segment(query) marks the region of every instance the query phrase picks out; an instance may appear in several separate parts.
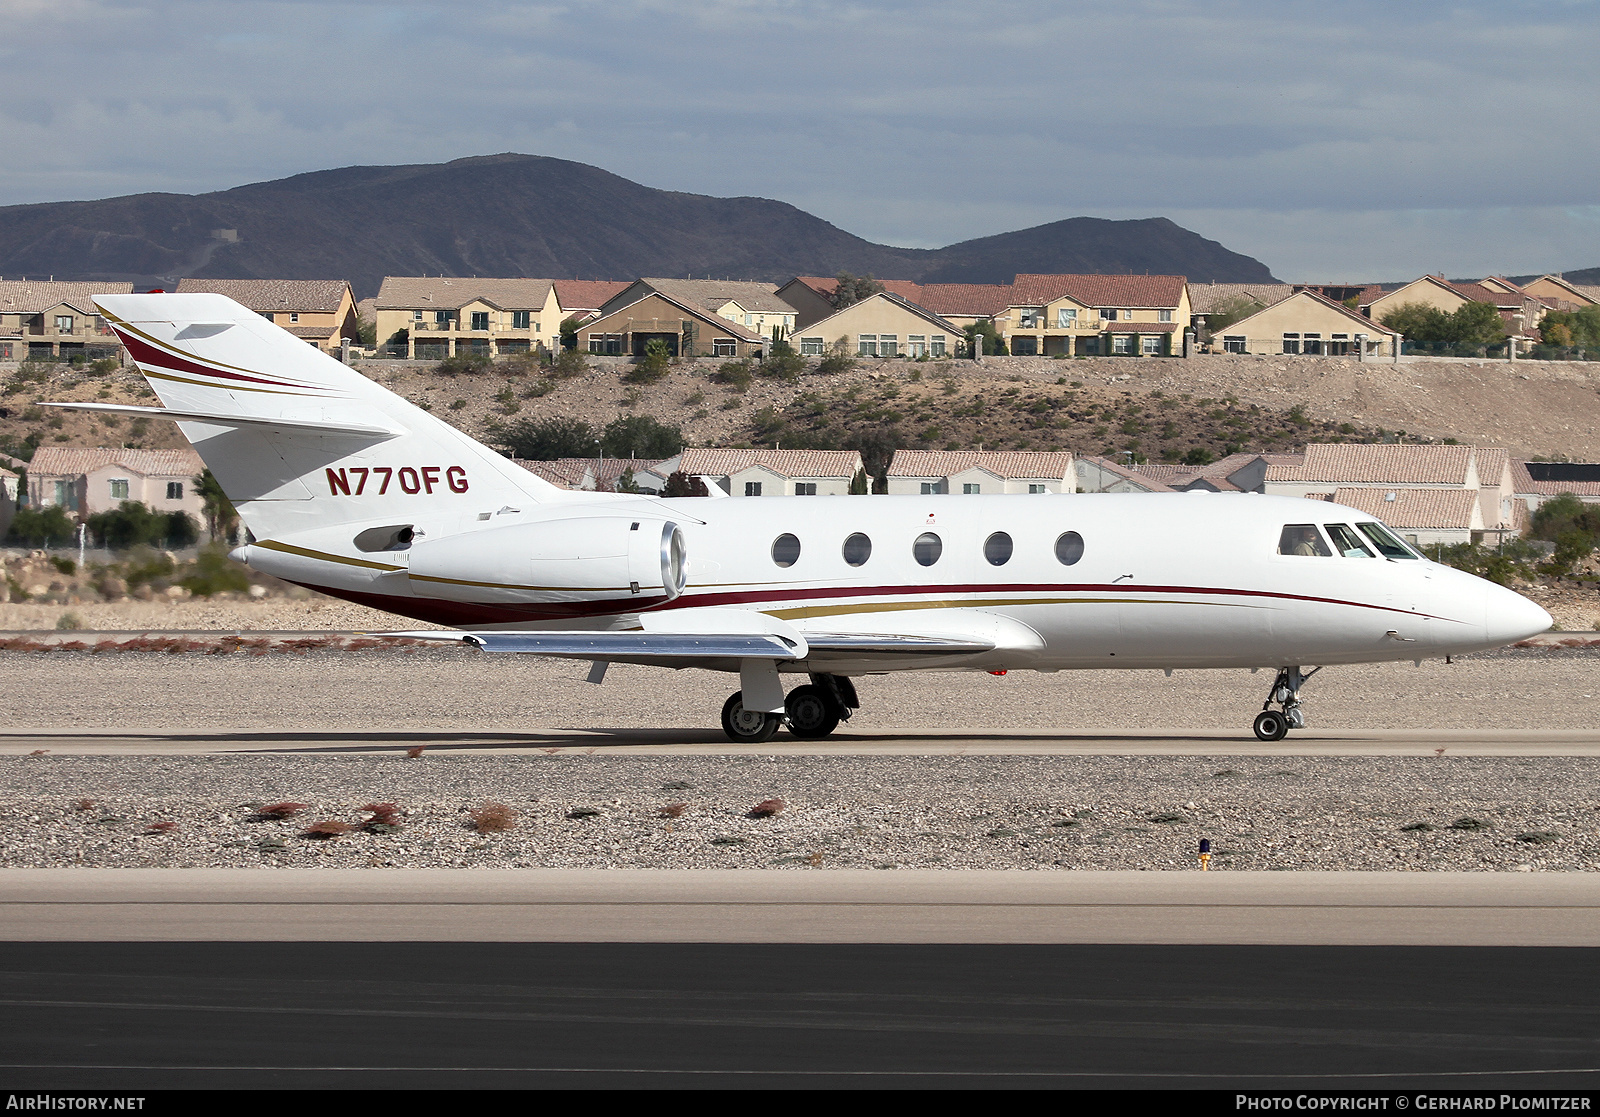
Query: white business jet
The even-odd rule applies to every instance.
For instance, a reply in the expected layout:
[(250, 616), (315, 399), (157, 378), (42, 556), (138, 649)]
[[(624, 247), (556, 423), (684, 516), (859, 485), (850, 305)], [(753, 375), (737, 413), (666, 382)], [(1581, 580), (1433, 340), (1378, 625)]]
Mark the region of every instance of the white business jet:
[[(1545, 631), (1552, 621), (1543, 609), (1507, 589), (1425, 559), (1368, 514), (1336, 504), (1293, 498), (1207, 494), (736, 499), (671, 499), (560, 490), (222, 295), (101, 295), (94, 299), (165, 406), (54, 405), (174, 419), (233, 501), (254, 539), (232, 555), (253, 568), (340, 598), (460, 630), (390, 634), (458, 640), (485, 649), (591, 661), (590, 681), (601, 682), (610, 662), (725, 671), (740, 678), (722, 711), (722, 728), (734, 742), (765, 742), (784, 726), (798, 738), (825, 738), (859, 706), (852, 676), (903, 670), (1016, 670), (1272, 668), (1278, 673), (1253, 729), (1265, 741), (1304, 726), (1300, 686), (1321, 665), (1432, 658), (1493, 648)], [(783, 675), (809, 676), (785, 695)]]

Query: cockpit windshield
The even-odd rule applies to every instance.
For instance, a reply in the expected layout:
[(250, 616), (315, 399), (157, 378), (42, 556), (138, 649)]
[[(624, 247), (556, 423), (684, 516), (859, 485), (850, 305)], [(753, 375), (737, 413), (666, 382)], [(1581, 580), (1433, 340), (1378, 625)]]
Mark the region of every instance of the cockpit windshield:
[(1314, 524), (1290, 524), (1283, 527), (1278, 548), (1278, 554), (1285, 555), (1331, 557), (1332, 553)]
[(1329, 524), (1324, 526), (1338, 553), (1345, 557), (1374, 557), (1374, 552), (1364, 544), (1360, 536), (1347, 524)]
[(1384, 525), (1374, 522), (1357, 524), (1361, 531), (1377, 548), (1380, 554), (1387, 558), (1413, 560), (1419, 557), (1397, 539)]

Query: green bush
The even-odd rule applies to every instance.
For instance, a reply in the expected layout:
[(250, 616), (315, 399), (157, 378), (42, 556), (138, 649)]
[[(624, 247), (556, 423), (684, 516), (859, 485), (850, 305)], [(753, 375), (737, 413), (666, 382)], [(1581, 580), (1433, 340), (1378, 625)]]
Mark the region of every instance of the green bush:
[(463, 374), (474, 374), (486, 372), (491, 368), (492, 362), (487, 353), (467, 352), (462, 353), (458, 352), (455, 356), (448, 357), (437, 365), (434, 370), (438, 375), (453, 376)]
[(740, 358), (722, 363), (710, 377), (713, 382), (730, 386), (741, 392), (746, 391), (753, 381), (755, 365), (750, 358)]
[(590, 423), (571, 417), (554, 417), (547, 419), (524, 419), (499, 429), (494, 433), (498, 443), (515, 457), (530, 460), (550, 460), (573, 457), (591, 457), (597, 454), (596, 442), (601, 435)]
[(589, 371), (588, 361), (584, 354), (573, 348), (563, 348), (552, 360), (547, 373), (550, 379), (569, 379), (583, 375)]
[(770, 353), (756, 368), (756, 374), (766, 378), (788, 380), (797, 379), (805, 370), (806, 362), (792, 347), (785, 343), (780, 342), (774, 344)]
[(639, 384), (653, 384), (665, 378), (670, 370), (671, 353), (665, 342), (658, 338), (647, 341), (643, 355), (639, 357), (631, 369), (622, 378), (623, 382)]
[(822, 358), (816, 368), (816, 372), (821, 375), (835, 375), (844, 373), (853, 369), (856, 364), (855, 358), (843, 353), (830, 353)]
[(86, 521), (89, 533), (97, 545), (113, 550), (125, 550), (141, 545), (158, 543), (170, 548), (180, 548), (193, 545), (198, 539), (198, 524), (184, 512), (161, 513), (150, 509), (141, 502), (124, 500), (117, 509), (92, 515)]
[(245, 592), (250, 584), (246, 571), (228, 559), (226, 548), (220, 545), (211, 545), (200, 551), (189, 573), (178, 582), (196, 596), (208, 597), (219, 592)]
[(680, 452), (685, 444), (680, 427), (666, 425), (647, 415), (621, 416), (607, 425), (601, 435), (602, 450), (606, 456), (617, 458), (633, 457), (645, 459), (661, 459), (670, 457)]
[(68, 544), (76, 531), (76, 525), (61, 507), (55, 505), (42, 508), (22, 508), (17, 511), (10, 526), (8, 537), (9, 542), (31, 547), (58, 546)]

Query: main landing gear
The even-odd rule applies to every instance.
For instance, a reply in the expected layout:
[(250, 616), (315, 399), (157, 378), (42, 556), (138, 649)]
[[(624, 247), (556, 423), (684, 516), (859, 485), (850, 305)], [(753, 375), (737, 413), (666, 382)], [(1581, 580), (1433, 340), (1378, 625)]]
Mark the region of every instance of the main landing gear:
[(744, 709), (741, 692), (734, 692), (725, 702), (721, 717), (723, 730), (730, 740), (740, 743), (760, 743), (770, 740), (785, 724), (793, 736), (803, 739), (822, 739), (833, 733), (842, 720), (847, 720), (860, 704), (853, 684), (848, 677), (812, 673), (810, 683), (796, 687), (786, 695), (783, 715)]
[[(1304, 683), (1321, 668), (1314, 668), (1306, 673), (1296, 666), (1281, 668), (1260, 714), (1255, 718), (1253, 726), (1255, 734), (1261, 741), (1277, 741), (1283, 739), (1289, 730), (1304, 728), (1305, 722), (1298, 694)], [(1274, 702), (1282, 706), (1281, 712), (1271, 708)]]

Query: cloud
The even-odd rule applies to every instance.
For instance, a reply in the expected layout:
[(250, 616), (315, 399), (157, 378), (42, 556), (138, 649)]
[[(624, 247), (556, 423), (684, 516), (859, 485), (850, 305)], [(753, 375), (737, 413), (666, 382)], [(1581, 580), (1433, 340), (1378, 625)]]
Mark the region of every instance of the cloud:
[(1539, 258), (1525, 270), (1600, 264), (1592, 212), (1600, 169), (1599, 121), (1589, 111), (1600, 5), (1572, 0), (1509, 0), (1503, 3), (1129, 0), (1119, 4), (717, 0), (691, 5), (654, 1), (331, 3), (81, 0), (29, 3), (8, 9), (9, 46), (0, 69), (0, 127), (29, 158), (0, 166), (0, 203), (159, 190), (195, 192), (338, 165), (437, 161), (510, 149), (580, 159), (652, 185), (719, 195), (751, 194), (788, 200), (862, 236), (905, 245), (934, 245), (1076, 215), (1194, 217), (1197, 229), (1280, 270), (1331, 268), (1370, 250), (1366, 275), (1404, 276), (1460, 258), (1464, 271), (1523, 270), (1502, 260)]

